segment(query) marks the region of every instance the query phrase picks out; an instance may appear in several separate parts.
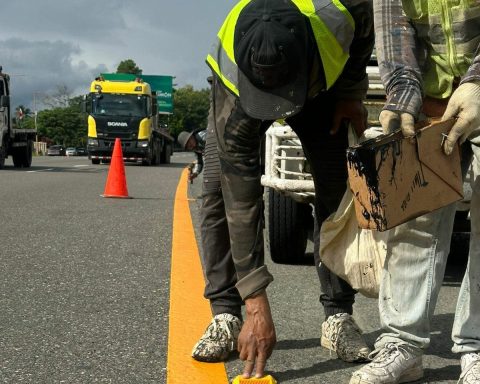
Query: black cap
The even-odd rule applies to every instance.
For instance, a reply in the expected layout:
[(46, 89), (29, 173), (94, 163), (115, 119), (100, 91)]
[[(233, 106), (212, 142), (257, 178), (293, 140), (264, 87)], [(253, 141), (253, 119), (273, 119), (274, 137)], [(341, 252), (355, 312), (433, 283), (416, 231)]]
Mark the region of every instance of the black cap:
[(291, 116), (299, 112), (304, 105), (308, 90), (309, 69), (308, 56), (308, 45), (310, 40), (308, 24), (308, 20), (291, 0), (253, 0), (241, 10), (236, 24), (234, 40), (235, 59), (238, 66), (238, 84), (241, 106), (249, 116), (264, 120), (272, 120)]

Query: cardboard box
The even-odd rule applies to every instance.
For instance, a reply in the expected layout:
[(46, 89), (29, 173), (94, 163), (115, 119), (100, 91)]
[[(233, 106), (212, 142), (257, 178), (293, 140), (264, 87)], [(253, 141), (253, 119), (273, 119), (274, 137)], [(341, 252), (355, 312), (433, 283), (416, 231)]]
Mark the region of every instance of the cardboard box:
[(462, 199), (463, 195), (459, 148), (458, 145), (451, 155), (445, 156), (442, 147), (444, 136), (453, 127), (454, 119), (442, 122), (428, 122), (418, 129), (415, 138), (404, 138), (401, 132), (383, 135), (347, 149), (348, 170), (350, 187), (353, 194), (357, 220), (360, 227), (382, 231), (389, 229), (414, 218)]

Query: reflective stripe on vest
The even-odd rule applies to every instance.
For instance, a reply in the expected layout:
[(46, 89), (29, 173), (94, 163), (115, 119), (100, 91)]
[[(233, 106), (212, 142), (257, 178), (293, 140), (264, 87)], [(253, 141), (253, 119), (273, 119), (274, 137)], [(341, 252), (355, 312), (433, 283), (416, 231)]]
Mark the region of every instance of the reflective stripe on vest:
[[(307, 17), (311, 25), (324, 70), (326, 81), (326, 88), (329, 89), (335, 82), (340, 75), (349, 57), (349, 48), (353, 38), (355, 25), (352, 17), (339, 0), (290, 0), (295, 4), (302, 14)], [(234, 7), (225, 20), (217, 35), (217, 40), (213, 45), (206, 59), (207, 63), (228, 89), (238, 96), (238, 68), (235, 61), (234, 52), (234, 41), (235, 27), (241, 10), (252, 0), (242, 0)]]
[(476, 49), (480, 42), (480, 1), (477, 5), (461, 0), (403, 0), (402, 3), (405, 14), (413, 23), (417, 31), (417, 37), (432, 47), (429, 52), (427, 69), (423, 76), (425, 92), (428, 96), (436, 98), (445, 98), (451, 95), (453, 91), (453, 83), (460, 77), (465, 74), (472, 62)]

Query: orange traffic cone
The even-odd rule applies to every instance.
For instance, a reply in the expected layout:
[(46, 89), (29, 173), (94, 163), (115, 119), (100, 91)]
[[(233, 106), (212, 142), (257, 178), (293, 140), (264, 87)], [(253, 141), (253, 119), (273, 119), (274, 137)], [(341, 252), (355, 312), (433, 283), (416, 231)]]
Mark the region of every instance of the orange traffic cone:
[(101, 197), (124, 198), (130, 198), (128, 195), (123, 157), (120, 138), (116, 138), (112, 155), (111, 162), (108, 174), (104, 193)]

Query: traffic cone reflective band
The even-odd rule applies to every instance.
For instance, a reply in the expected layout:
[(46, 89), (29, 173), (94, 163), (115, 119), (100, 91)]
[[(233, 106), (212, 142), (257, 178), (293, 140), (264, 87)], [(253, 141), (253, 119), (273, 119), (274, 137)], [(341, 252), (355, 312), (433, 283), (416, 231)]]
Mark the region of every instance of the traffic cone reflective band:
[(129, 198), (128, 193), (126, 181), (125, 170), (122, 150), (120, 138), (116, 138), (113, 151), (109, 170), (105, 187), (104, 193), (101, 197), (122, 198)]

